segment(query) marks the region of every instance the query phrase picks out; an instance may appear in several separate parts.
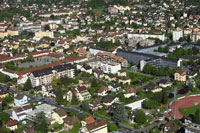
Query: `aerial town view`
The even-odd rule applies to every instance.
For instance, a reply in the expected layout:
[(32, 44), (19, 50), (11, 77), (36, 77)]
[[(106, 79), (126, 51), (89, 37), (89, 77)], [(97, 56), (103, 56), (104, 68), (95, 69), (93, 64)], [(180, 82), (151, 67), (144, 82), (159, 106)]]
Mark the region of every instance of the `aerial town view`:
[(0, 0), (0, 133), (200, 133), (200, 0)]

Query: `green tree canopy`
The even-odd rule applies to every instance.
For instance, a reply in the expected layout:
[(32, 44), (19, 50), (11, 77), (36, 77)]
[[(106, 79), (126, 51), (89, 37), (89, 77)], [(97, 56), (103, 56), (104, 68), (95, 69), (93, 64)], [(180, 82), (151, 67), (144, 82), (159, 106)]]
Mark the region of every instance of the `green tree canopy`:
[(87, 101), (83, 101), (82, 105), (81, 105), (83, 110), (85, 111), (89, 111), (90, 110), (89, 103)]
[(113, 112), (113, 114), (112, 119), (116, 122), (126, 122), (127, 120), (127, 114), (125, 109), (123, 105), (118, 105)]
[(36, 116), (33, 121), (34, 121), (34, 127), (38, 132), (45, 133), (48, 131), (48, 126), (47, 119), (44, 112), (39, 112), (41, 113), (36, 114)]
[(136, 123), (140, 123), (141, 124), (146, 122), (147, 118), (144, 112), (144, 111), (141, 110), (138, 114), (135, 115), (135, 121)]
[(25, 91), (29, 91), (29, 90), (33, 89), (31, 82), (31, 80), (29, 78), (24, 85), (24, 89)]
[(79, 103), (77, 96), (73, 93), (72, 96), (71, 104), (75, 105)]
[(6, 123), (10, 120), (10, 116), (6, 113), (5, 112), (1, 112), (0, 115), (0, 121), (5, 124)]

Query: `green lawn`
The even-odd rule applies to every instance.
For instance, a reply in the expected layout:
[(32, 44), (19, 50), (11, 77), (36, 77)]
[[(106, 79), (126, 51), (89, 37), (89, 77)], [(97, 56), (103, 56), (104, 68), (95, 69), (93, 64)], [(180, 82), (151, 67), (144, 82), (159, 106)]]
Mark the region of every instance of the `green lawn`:
[(195, 106), (186, 108), (180, 108), (179, 111), (182, 115), (186, 116), (190, 114), (194, 114), (199, 107), (200, 109), (200, 105)]
[(100, 111), (95, 112), (95, 114), (96, 116), (104, 118), (108, 120), (111, 120), (111, 116), (105, 111), (100, 110)]
[(140, 83), (144, 83), (150, 81), (152, 81), (156, 79), (155, 77), (149, 76), (142, 74), (131, 72), (127, 72), (127, 75), (130, 79), (131, 77), (131, 82), (135, 82), (136, 84)]
[(100, 13), (101, 14), (102, 13), (102, 9), (93, 9), (92, 12), (94, 13), (98, 13), (96, 14)]

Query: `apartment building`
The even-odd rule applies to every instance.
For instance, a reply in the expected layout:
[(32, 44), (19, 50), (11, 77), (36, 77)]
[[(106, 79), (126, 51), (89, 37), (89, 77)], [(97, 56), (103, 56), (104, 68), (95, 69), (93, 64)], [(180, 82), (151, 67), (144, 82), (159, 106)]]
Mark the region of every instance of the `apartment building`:
[(97, 60), (112, 64), (113, 63), (118, 63), (122, 65), (120, 66), (127, 67), (128, 65), (128, 61), (125, 59), (119, 56), (117, 56), (111, 53), (107, 52), (102, 52), (104, 53), (100, 52), (98, 54), (97, 52), (96, 58)]
[(46, 85), (51, 84), (53, 76), (54, 76), (58, 79), (62, 77), (66, 76), (70, 78), (74, 78), (74, 72), (75, 70), (73, 65), (69, 64), (63, 64), (65, 65), (60, 65), (56, 66), (43, 69), (35, 71), (32, 72), (29, 77), (31, 81), (33, 87), (39, 86), (42, 85)]

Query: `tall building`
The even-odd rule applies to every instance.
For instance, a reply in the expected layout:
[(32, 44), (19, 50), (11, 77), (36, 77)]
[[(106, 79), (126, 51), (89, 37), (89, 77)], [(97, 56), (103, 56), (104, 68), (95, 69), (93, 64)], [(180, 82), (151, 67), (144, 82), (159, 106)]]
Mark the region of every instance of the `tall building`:
[(176, 41), (174, 42), (179, 41), (180, 38), (183, 37), (183, 30), (179, 29), (175, 30), (177, 31), (173, 31), (173, 41)]

